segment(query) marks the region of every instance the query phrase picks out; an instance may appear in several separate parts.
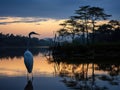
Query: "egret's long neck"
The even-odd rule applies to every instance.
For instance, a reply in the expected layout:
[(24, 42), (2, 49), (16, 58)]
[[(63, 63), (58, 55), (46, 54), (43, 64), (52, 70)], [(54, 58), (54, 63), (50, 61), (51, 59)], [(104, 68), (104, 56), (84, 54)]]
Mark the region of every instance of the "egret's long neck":
[(31, 35), (29, 35), (27, 46), (28, 51), (30, 47), (30, 43)]

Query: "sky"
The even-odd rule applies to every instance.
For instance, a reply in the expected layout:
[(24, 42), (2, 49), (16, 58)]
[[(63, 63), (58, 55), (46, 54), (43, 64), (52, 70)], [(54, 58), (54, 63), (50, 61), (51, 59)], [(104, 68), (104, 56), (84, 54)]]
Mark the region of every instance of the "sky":
[(39, 33), (42, 35), (38, 38), (42, 38), (53, 37), (53, 35), (55, 31), (60, 29), (61, 27), (58, 25), (61, 23), (66, 19), (74, 15), (75, 11), (76, 10), (81, 6), (89, 5), (91, 6), (95, 6), (99, 7), (104, 8), (105, 12), (106, 13), (112, 15), (112, 19), (115, 19), (120, 20), (120, 10), (119, 12), (120, 6), (120, 0), (0, 0), (0, 32), (5, 33), (11, 33), (19, 35), (27, 35), (29, 32), (34, 31)]

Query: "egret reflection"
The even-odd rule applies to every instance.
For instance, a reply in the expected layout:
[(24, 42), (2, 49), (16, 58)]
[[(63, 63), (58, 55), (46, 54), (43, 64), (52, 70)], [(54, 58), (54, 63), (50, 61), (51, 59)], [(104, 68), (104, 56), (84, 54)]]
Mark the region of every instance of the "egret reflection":
[(32, 74), (33, 65), (34, 61), (33, 60), (33, 56), (31, 52), (29, 50), (30, 43), (31, 35), (35, 34), (36, 35), (40, 35), (34, 32), (30, 32), (29, 34), (29, 38), (28, 42), (27, 49), (24, 54), (24, 61), (27, 71), (27, 77), (29, 80), (29, 76), (32, 76), (33, 79), (33, 75), (29, 75)]
[(25, 90), (34, 90), (33, 85), (31, 80), (28, 80), (28, 81), (24, 89)]

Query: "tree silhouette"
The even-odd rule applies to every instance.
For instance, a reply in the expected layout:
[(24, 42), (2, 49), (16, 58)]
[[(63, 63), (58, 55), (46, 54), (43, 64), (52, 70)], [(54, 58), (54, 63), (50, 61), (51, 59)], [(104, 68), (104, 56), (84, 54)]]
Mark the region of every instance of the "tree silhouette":
[(120, 21), (115, 20), (111, 20), (107, 23), (113, 27), (113, 29), (120, 29)]
[(71, 17), (63, 23), (59, 25), (63, 26), (63, 29), (61, 29), (58, 31), (56, 31), (60, 34), (59, 35), (65, 36), (69, 36), (67, 35), (71, 36), (73, 42), (73, 39), (74, 41), (76, 34), (77, 36), (80, 31), (78, 28), (78, 24), (75, 20), (74, 17)]
[(83, 29), (83, 36), (85, 39), (85, 31), (87, 34), (87, 44), (88, 42), (88, 25), (89, 21), (88, 23), (89, 17), (88, 11), (90, 7), (91, 6), (81, 6), (83, 7), (79, 7), (79, 9), (75, 11), (75, 15), (76, 14), (79, 16), (74, 16), (74, 18), (80, 20), (78, 21), (82, 21), (82, 24), (84, 28)]
[[(2, 33), (0, 33), (0, 47), (26, 47), (27, 46), (28, 37), (25, 36), (21, 36), (21, 35), (14, 35), (14, 34), (2, 34)], [(50, 40), (47, 41), (47, 40), (43, 40), (43, 41), (40, 40), (38, 38), (31, 38), (31, 41), (30, 44), (31, 44), (31, 47), (40, 46), (43, 45), (44, 41), (46, 44), (45, 44), (47, 46), (47, 45), (51, 45), (49, 43)], [(51, 40), (53, 40), (51, 39)]]
[(92, 41), (94, 44), (95, 32), (95, 24), (97, 20), (105, 20), (112, 15), (109, 15), (105, 14), (104, 9), (99, 7), (90, 7), (88, 11), (89, 19), (91, 20), (92, 28)]
[(63, 29), (65, 28), (58, 30), (57, 32), (59, 36), (59, 39), (61, 36), (63, 41), (64, 40), (66, 36), (67, 37), (69, 35), (69, 31), (68, 33), (67, 29)]
[(78, 33), (79, 32), (76, 26), (77, 24), (77, 23), (73, 17), (69, 17), (71, 18), (65, 22), (70, 26), (72, 27), (69, 27), (69, 31), (71, 35), (73, 41), (77, 32)]

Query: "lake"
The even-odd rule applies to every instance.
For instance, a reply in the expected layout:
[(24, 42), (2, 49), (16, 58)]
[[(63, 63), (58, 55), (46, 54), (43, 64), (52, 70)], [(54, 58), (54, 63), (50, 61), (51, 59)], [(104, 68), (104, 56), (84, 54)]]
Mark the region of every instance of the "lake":
[(70, 89), (77, 90), (75, 89), (84, 90), (120, 90), (120, 63), (116, 62), (108, 63), (101, 62), (97, 63), (90, 62), (86, 62), (79, 59), (79, 61), (78, 63), (76, 58), (72, 58), (72, 62), (71, 60), (63, 60), (65, 59), (69, 59), (59, 55), (56, 56), (52, 54), (52, 51), (49, 51), (48, 48), (33, 48), (30, 50), (33, 54), (34, 55), (33, 74), (33, 79), (27, 79), (27, 71), (24, 62), (24, 58), (23, 56), (26, 49), (24, 48), (19, 48), (15, 47), (17, 48), (0, 48), (0, 90), (72, 90)]

